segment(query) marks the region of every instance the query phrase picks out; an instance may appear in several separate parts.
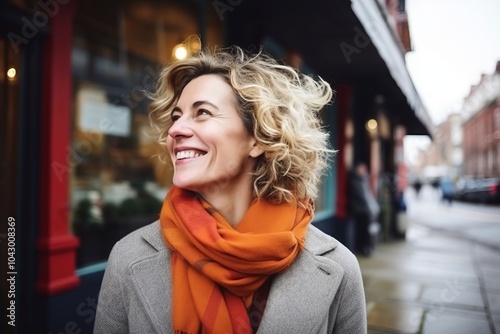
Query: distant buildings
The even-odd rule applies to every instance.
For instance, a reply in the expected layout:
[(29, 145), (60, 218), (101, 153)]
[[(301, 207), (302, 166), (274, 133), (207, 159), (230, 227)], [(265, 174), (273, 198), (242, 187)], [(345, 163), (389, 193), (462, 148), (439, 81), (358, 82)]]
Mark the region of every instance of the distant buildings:
[(453, 177), (457, 177), (462, 174), (463, 156), (463, 151), (462, 118), (461, 114), (455, 113), (449, 115), (445, 121), (435, 127), (433, 140), (430, 146), (426, 149), (419, 152), (418, 166), (414, 166), (416, 174), (421, 177), (424, 181), (429, 181), (433, 179), (438, 178), (444, 175), (449, 175)]
[(478, 177), (500, 177), (500, 60), (496, 66), (495, 72), (489, 75), (483, 74), (479, 83), (471, 88), (469, 95), (465, 99), (462, 114), (464, 118), (463, 123), (463, 141), (464, 157), (463, 174)]
[(429, 148), (419, 152), (418, 162), (412, 173), (426, 180), (441, 176), (445, 173), (454, 177), (462, 176), (481, 177), (500, 177), (500, 62), (498, 60), (495, 71), (491, 74), (483, 74), (478, 84), (471, 87), (469, 94), (465, 98), (460, 113), (450, 114), (446, 120), (435, 128), (433, 140)]

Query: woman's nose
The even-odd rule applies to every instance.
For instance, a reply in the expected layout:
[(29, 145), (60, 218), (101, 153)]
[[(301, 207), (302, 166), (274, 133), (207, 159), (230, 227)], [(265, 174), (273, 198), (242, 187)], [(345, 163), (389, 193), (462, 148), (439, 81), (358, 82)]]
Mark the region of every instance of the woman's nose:
[(189, 121), (182, 117), (180, 117), (172, 124), (168, 132), (168, 135), (174, 139), (184, 137), (188, 137), (192, 136), (193, 133), (190, 124), (189, 126)]

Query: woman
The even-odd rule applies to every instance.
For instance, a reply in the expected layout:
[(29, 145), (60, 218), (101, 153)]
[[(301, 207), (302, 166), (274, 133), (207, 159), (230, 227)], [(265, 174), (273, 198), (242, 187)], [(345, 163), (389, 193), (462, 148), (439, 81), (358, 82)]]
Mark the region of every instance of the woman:
[(100, 294), (94, 333), (366, 333), (366, 313), (362, 281), (357, 260), (344, 246), (311, 225), (318, 182), (331, 152), (327, 146), (328, 137), (321, 127), (317, 113), (331, 100), (332, 90), (326, 82), (308, 77), (263, 55), (248, 55), (238, 48), (204, 51), (192, 57), (169, 65), (162, 72), (152, 106), (151, 119), (160, 143), (164, 145), (174, 166), (173, 184), (164, 201), (159, 221), (133, 232), (116, 244), (110, 255)]

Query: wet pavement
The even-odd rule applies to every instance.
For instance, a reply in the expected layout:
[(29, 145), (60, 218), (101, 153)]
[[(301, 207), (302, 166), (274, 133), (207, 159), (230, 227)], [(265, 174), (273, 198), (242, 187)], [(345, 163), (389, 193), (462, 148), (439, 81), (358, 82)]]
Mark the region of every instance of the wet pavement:
[[(406, 240), (386, 241), (378, 245), (374, 254), (369, 257), (358, 256), (364, 281), (367, 304), (369, 333), (411, 333), (440, 334), (444, 333), (467, 334), (500, 333), (500, 246), (500, 238), (495, 238), (500, 231), (500, 221), (494, 211), (486, 229), (481, 231), (485, 226), (480, 223), (467, 223), (475, 228), (464, 233), (464, 228), (457, 227), (455, 219), (450, 223), (450, 216), (439, 216), (445, 210), (451, 210), (431, 201), (428, 197), (411, 203), (412, 210), (408, 212), (409, 223)], [(455, 204), (454, 210), (460, 212), (461, 216), (465, 217), (463, 205)]]

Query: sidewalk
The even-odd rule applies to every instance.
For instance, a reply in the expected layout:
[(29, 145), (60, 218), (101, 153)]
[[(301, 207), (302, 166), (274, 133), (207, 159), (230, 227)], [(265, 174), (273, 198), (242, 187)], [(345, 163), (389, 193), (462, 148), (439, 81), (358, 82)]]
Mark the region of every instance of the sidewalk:
[(483, 334), (500, 333), (500, 250), (483, 246), (473, 241), (458, 237), (451, 234), (414, 223), (409, 227), (406, 240), (381, 243), (371, 257), (358, 257), (364, 279), (367, 307), (369, 333), (412, 333), (435, 334), (449, 333), (460, 334)]

